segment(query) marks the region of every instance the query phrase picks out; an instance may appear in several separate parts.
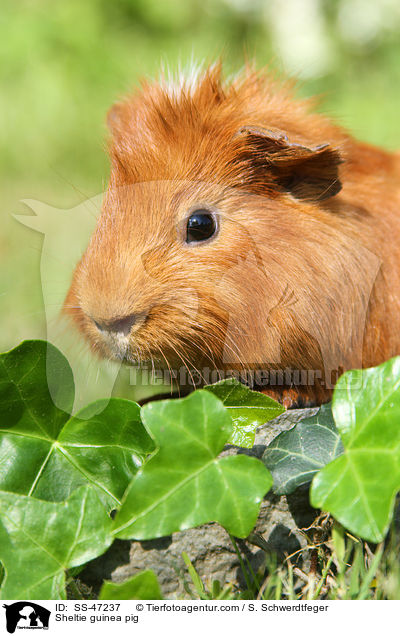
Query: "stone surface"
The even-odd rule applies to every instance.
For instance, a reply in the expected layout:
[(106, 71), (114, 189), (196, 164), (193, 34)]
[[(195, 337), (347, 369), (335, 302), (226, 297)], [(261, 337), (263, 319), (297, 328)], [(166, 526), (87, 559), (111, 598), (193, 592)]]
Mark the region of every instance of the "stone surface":
[[(104, 578), (120, 583), (145, 569), (151, 569), (157, 574), (165, 599), (190, 598), (193, 585), (182, 557), (182, 552), (186, 552), (204, 583), (209, 586), (212, 580), (218, 579), (222, 585), (231, 584), (242, 589), (246, 588), (243, 572), (233, 544), (227, 532), (217, 524), (211, 523), (160, 539), (140, 542), (116, 541), (106, 554), (90, 563), (80, 575), (82, 581), (93, 588), (96, 594)], [(307, 558), (306, 539), (300, 529), (310, 525), (318, 513), (309, 506), (307, 489), (299, 489), (288, 497), (276, 496), (271, 492), (266, 495), (262, 505), (256, 527), (247, 540), (236, 540), (241, 555), (246, 557), (254, 572), (264, 572), (268, 552), (274, 554), (278, 561), (296, 553), (292, 560), (302, 565)], [(258, 429), (254, 447), (249, 450), (227, 446), (221, 455), (240, 453), (261, 457), (266, 447), (279, 433), (292, 427), (297, 421), (314, 414), (318, 408), (290, 410)]]

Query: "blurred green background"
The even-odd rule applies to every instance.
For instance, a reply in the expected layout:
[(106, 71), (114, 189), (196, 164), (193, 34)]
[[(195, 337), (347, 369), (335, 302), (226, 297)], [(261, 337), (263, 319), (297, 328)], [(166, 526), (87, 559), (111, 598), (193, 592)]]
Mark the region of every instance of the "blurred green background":
[[(105, 114), (112, 102), (132, 90), (143, 76), (157, 76), (161, 63), (174, 69), (193, 60), (211, 62), (222, 55), (227, 73), (240, 69), (246, 57), (254, 59), (259, 67), (268, 65), (282, 73), (299, 78), (299, 95), (323, 94), (324, 98), (321, 108), (360, 138), (394, 149), (400, 147), (400, 4), (398, 0), (52, 0), (0, 0), (0, 104), (1, 126), (0, 163), (1, 167), (0, 304), (1, 320), (0, 343), (3, 350), (28, 337), (47, 337), (42, 293), (40, 266), (42, 235), (18, 224), (10, 213), (29, 214), (21, 199), (36, 199), (58, 208), (70, 208), (101, 192), (107, 183), (108, 161), (105, 151)], [(72, 234), (65, 234), (65, 243), (74, 242), (80, 229), (77, 223)]]

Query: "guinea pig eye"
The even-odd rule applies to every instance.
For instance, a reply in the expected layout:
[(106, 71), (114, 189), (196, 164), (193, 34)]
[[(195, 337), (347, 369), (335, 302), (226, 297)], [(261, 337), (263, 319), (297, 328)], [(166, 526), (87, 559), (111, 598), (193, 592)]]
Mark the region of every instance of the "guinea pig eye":
[(210, 238), (215, 234), (217, 227), (215, 216), (210, 211), (202, 209), (194, 211), (187, 220), (186, 241), (188, 243), (199, 242), (204, 241)]

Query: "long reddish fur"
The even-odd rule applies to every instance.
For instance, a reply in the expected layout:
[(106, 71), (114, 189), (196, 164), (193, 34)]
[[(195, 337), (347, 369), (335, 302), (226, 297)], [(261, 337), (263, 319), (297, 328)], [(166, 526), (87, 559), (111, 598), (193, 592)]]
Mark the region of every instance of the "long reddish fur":
[[(297, 387), (296, 392), (315, 403), (329, 400), (332, 391), (325, 372), (334, 367), (340, 373), (350, 368), (374, 366), (400, 352), (400, 163), (399, 156), (357, 141), (322, 115), (310, 111), (313, 102), (294, 100), (290, 88), (250, 69), (229, 83), (222, 81), (220, 65), (206, 70), (194, 87), (184, 83), (173, 90), (164, 83), (145, 83), (140, 91), (114, 107), (109, 114), (111, 174), (101, 216), (87, 249), (74, 274), (65, 308), (99, 354), (116, 358), (119, 354), (103, 341), (92, 319), (111, 320), (134, 313), (148, 316), (129, 337), (128, 361), (151, 359), (160, 366), (187, 364), (191, 369), (215, 365), (218, 369), (262, 367), (321, 370), (322, 378), (316, 385)], [(343, 187), (337, 195), (321, 200), (304, 200), (278, 187), (273, 174), (257, 170), (247, 136), (238, 134), (239, 129), (255, 126), (283, 132), (292, 143), (311, 148), (326, 144), (341, 156), (338, 176)], [(193, 249), (177, 239), (177, 231), (188, 210), (208, 204), (222, 216), (219, 238)], [(268, 390), (281, 398), (287, 386)]]

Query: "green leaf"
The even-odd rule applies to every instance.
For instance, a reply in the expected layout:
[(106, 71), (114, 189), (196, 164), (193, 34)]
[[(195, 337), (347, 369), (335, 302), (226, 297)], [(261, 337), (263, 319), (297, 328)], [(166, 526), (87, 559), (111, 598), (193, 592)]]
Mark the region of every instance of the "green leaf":
[(272, 474), (274, 482), (273, 489), (277, 494), (290, 494), (300, 486), (311, 482), (313, 476), (327, 464), (343, 453), (343, 446), (332, 416), (331, 405), (323, 405), (315, 415), (302, 420), (291, 429), (278, 435), (267, 448), (263, 456), (263, 461)]
[(128, 489), (121, 508), (115, 519), (114, 531), (116, 536), (123, 538), (147, 539), (169, 535), (173, 532), (216, 520), (231, 533), (240, 537), (247, 536), (255, 524), (261, 500), (272, 484), (271, 476), (259, 460), (242, 455), (219, 458), (216, 457), (232, 434), (231, 417), (220, 401), (208, 391), (199, 390), (180, 400), (168, 400), (149, 403), (142, 408), (143, 421), (159, 448), (155, 455), (139, 470)]
[(0, 407), (1, 411), (0, 438), (0, 489), (52, 501), (63, 501), (77, 487), (90, 484), (110, 507), (117, 505), (127, 486), (146, 456), (153, 450), (153, 445), (141, 422), (139, 406), (132, 402), (120, 399), (100, 400), (86, 407), (73, 417), (54, 406), (48, 386), (49, 373), (64, 387), (63, 403), (72, 406), (74, 389), (71, 370), (67, 361), (61, 353), (50, 344), (40, 341), (27, 341), (12, 351), (0, 356)]
[(27, 435), (47, 439), (53, 439), (58, 435), (65, 421), (66, 413), (55, 406), (49, 387), (50, 383), (57, 404), (63, 404), (63, 408), (68, 411), (72, 410), (74, 398), (74, 385), (72, 371), (64, 356), (53, 346), (45, 341), (34, 340), (24, 342), (9, 352), (0, 355), (0, 421), (3, 429), (15, 429), (17, 433), (21, 430)]
[(246, 448), (251, 448), (254, 443), (256, 428), (273, 419), (285, 411), (284, 407), (265, 394), (259, 392), (253, 391), (233, 377), (216, 383), (212, 385), (204, 386), (205, 390), (209, 391), (218, 397), (223, 403), (228, 410), (232, 418), (233, 424), (233, 431), (229, 443)]
[(314, 478), (311, 490), (311, 505), (328, 511), (349, 530), (367, 540), (378, 542), (383, 540), (391, 520), (396, 494), (400, 488), (400, 356), (375, 368), (351, 371), (342, 375), (335, 388), (332, 405), (333, 415), (345, 448), (345, 453), (321, 470)]
[(112, 521), (95, 493), (86, 487), (75, 491), (67, 501), (62, 503), (52, 503), (10, 493), (0, 492), (0, 560), (4, 566), (6, 574), (0, 592), (0, 599), (65, 599), (65, 569), (82, 564), (103, 553), (112, 542), (112, 538), (109, 532)]
[(116, 583), (109, 581), (104, 581), (99, 594), (99, 600), (162, 600), (163, 596), (155, 573), (150, 570), (146, 570), (121, 583)]

